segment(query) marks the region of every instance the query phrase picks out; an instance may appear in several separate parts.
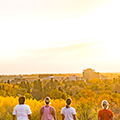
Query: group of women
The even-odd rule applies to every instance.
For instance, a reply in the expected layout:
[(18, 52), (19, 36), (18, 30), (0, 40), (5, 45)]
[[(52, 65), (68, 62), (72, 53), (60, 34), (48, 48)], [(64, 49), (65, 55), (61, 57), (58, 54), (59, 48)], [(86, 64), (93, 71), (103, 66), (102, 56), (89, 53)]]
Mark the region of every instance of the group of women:
[[(15, 106), (13, 113), (13, 120), (15, 120), (15, 119), (17, 115), (17, 120), (31, 120), (31, 115), (32, 113), (29, 106), (23, 103), (25, 103), (25, 97), (20, 97), (19, 100), (19, 104)], [(41, 107), (40, 110), (40, 120), (57, 120), (55, 108), (51, 106), (50, 105), (51, 101), (50, 103), (50, 98), (48, 97), (46, 97), (44, 101), (45, 101), (45, 106)], [(76, 112), (75, 108), (74, 108), (70, 106), (72, 101), (71, 98), (67, 98), (66, 101), (66, 106), (61, 109), (61, 117), (62, 115), (61, 119), (64, 120), (77, 120), (76, 113)], [(103, 109), (101, 109), (98, 113), (98, 120), (111, 120), (115, 119), (113, 117), (113, 112), (110, 110), (108, 108), (109, 105), (107, 100), (103, 100), (101, 106), (102, 104)]]

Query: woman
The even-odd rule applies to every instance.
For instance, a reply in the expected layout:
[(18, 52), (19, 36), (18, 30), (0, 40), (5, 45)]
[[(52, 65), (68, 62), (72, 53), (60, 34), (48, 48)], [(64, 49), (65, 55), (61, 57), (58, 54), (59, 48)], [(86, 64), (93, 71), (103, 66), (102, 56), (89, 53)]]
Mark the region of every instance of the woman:
[(66, 101), (66, 107), (62, 108), (61, 112), (62, 118), (62, 120), (76, 120), (76, 112), (74, 108), (70, 106), (70, 105), (72, 101), (69, 97)]
[(113, 112), (110, 110), (108, 108), (109, 105), (107, 100), (103, 100), (101, 105), (103, 108), (103, 109), (99, 111), (98, 116), (98, 120), (113, 120)]
[(17, 115), (17, 120), (31, 120), (31, 111), (29, 106), (23, 103), (25, 103), (25, 97), (20, 97), (19, 100), (19, 104), (15, 106), (15, 108), (13, 112), (13, 120), (15, 120), (15, 119)]
[(40, 120), (57, 120), (56, 117), (56, 113), (54, 107), (50, 106), (50, 98), (48, 97), (46, 97), (45, 100), (44, 100), (46, 105), (41, 108), (40, 111)]

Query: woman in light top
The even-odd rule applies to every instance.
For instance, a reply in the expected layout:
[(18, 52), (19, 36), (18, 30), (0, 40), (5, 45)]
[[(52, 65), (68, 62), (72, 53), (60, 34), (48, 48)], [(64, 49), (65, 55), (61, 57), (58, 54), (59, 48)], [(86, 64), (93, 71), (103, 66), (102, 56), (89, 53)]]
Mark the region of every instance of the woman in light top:
[(66, 107), (63, 107), (61, 111), (62, 119), (63, 120), (77, 120), (76, 117), (76, 112), (74, 108), (70, 106), (70, 105), (72, 101), (69, 97), (66, 101)]
[(20, 97), (19, 100), (19, 104), (15, 106), (13, 113), (13, 120), (15, 120), (15, 119), (17, 115), (17, 120), (31, 120), (31, 113), (32, 113), (29, 106), (23, 103), (25, 103), (25, 97)]

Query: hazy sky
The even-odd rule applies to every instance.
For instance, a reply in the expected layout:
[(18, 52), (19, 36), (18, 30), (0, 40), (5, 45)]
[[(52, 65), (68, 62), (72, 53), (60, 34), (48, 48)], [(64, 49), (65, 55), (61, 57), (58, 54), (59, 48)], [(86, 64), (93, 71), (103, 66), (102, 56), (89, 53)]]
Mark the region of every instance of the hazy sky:
[(120, 72), (120, 54), (119, 56), (120, 48), (120, 14), (120, 0), (0, 0), (0, 74), (11, 74), (50, 73), (81, 73), (83, 69), (89, 68), (94, 68), (98, 72)]

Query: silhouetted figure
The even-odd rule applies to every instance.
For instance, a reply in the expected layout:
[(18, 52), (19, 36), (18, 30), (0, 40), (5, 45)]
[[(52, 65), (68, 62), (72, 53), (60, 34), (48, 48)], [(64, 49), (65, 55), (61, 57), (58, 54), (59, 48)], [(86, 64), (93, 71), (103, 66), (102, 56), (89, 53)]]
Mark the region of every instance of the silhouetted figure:
[(113, 116), (113, 112), (110, 110), (108, 108), (109, 105), (107, 100), (103, 100), (101, 104), (101, 105), (103, 108), (103, 109), (99, 111), (98, 116), (98, 120), (113, 120), (114, 119)]
[(56, 117), (56, 112), (54, 107), (50, 106), (50, 98), (48, 97), (46, 97), (45, 100), (44, 100), (46, 105), (41, 108), (40, 111), (40, 120), (57, 120)]
[(13, 120), (15, 120), (15, 119), (17, 115), (17, 120), (31, 120), (31, 113), (32, 113), (29, 106), (23, 103), (25, 103), (25, 97), (19, 97), (19, 104), (15, 106), (13, 113)]
[(62, 120), (77, 120), (76, 116), (76, 112), (74, 108), (70, 106), (70, 105), (72, 101), (70, 98), (67, 98), (66, 103), (66, 107), (62, 108), (61, 112), (62, 118)]

